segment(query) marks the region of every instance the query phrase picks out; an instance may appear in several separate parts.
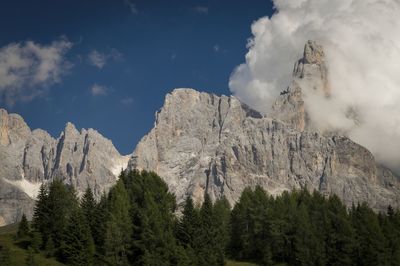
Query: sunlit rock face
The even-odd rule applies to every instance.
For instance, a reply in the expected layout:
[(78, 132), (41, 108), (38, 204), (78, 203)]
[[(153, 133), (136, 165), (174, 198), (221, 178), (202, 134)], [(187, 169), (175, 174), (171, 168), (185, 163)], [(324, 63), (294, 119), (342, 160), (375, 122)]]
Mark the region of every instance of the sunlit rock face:
[(92, 129), (78, 131), (73, 124), (68, 123), (58, 139), (54, 139), (45, 131), (38, 129), (31, 131), (22, 118), (15, 114), (8, 114), (6, 110), (0, 108), (0, 224), (6, 224), (18, 221), (23, 213), (31, 217), (35, 200), (41, 184), (56, 178), (60, 178), (66, 183), (74, 186), (80, 196), (88, 185), (94, 189), (95, 194), (98, 198), (102, 192), (108, 190), (115, 182), (119, 173), (127, 164), (129, 156), (121, 156), (115, 148), (110, 140), (106, 139), (96, 131)]
[(287, 89), (282, 92), (268, 114), (262, 115), (242, 103), (236, 98), (199, 92), (192, 89), (177, 89), (166, 96), (164, 105), (156, 115), (155, 127), (139, 142), (128, 165), (128, 169), (143, 169), (157, 172), (164, 179), (181, 202), (187, 196), (193, 197), (195, 201), (201, 202), (205, 192), (215, 199), (225, 196), (231, 203), (237, 201), (244, 187), (260, 185), (273, 195), (278, 194), (285, 190), (297, 189), (305, 187), (311, 190), (317, 190), (327, 195), (334, 193), (341, 197), (348, 206), (354, 203), (365, 201), (377, 210), (384, 210), (388, 204), (399, 206), (400, 200), (400, 180), (387, 169), (377, 164), (373, 156), (368, 150), (347, 138), (331, 132), (320, 132), (315, 130), (308, 116), (304, 101), (304, 95), (313, 92), (329, 97), (330, 91), (327, 80), (327, 71), (322, 47), (310, 40), (305, 46), (303, 58), (296, 62), (293, 73), (293, 81)]

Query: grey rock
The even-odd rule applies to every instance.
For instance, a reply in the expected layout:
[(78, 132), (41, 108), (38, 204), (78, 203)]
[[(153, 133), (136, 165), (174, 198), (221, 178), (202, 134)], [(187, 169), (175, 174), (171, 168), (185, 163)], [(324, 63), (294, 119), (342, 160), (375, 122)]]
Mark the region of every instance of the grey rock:
[(79, 132), (72, 123), (68, 123), (58, 139), (55, 139), (44, 130), (38, 129), (31, 131), (22, 118), (15, 114), (8, 114), (6, 110), (0, 108), (0, 225), (18, 221), (23, 213), (31, 218), (35, 199), (41, 184), (46, 183), (55, 178), (59, 178), (76, 189), (79, 197), (89, 185), (94, 191), (95, 195), (98, 199), (102, 193), (110, 188), (116, 181), (121, 170), (126, 167), (129, 157), (120, 155), (113, 145), (111, 141), (105, 138), (93, 129), (83, 129)]

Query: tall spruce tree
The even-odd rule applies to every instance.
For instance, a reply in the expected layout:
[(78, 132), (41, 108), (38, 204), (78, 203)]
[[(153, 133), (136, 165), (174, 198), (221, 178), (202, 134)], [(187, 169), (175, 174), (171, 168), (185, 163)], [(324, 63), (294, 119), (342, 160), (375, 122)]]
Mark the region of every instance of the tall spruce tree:
[(108, 197), (108, 203), (107, 203), (109, 212), (108, 219), (106, 223), (106, 228), (104, 244), (105, 258), (111, 265), (129, 265), (128, 257), (131, 249), (132, 223), (130, 212), (130, 203), (128, 194), (122, 179), (119, 179), (117, 183), (110, 191)]
[(18, 228), (17, 235), (16, 235), (18, 239), (23, 239), (29, 236), (30, 234), (30, 227), (27, 219), (25, 215), (26, 214), (23, 214), (18, 226)]
[(92, 237), (94, 237), (96, 229), (95, 229), (97, 225), (95, 217), (96, 217), (96, 205), (97, 205), (93, 195), (92, 189), (88, 186), (85, 191), (84, 195), (82, 197), (80, 206), (83, 214), (84, 220), (88, 226), (90, 230)]
[(62, 242), (60, 249), (63, 261), (64, 261), (69, 265), (93, 265), (93, 259), (95, 251), (95, 248), (89, 225), (86, 223), (84, 215), (80, 209), (75, 209), (71, 214), (69, 218), (68, 223), (65, 229)]
[[(48, 192), (47, 188), (43, 182), (40, 187), (39, 194), (38, 194), (35, 206), (34, 211), (32, 222), (32, 226), (36, 240), (35, 244), (37, 245), (37, 248), (41, 248), (43, 243), (47, 243), (47, 239), (50, 234), (50, 227), (49, 229), (50, 221), (50, 210), (48, 205), (49, 203), (48, 196)], [(40, 239), (40, 242), (36, 241)]]

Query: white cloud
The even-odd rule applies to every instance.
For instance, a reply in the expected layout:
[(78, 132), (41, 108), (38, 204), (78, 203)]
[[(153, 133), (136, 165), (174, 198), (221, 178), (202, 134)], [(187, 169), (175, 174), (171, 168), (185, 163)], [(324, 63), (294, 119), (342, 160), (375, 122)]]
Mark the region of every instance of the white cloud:
[(107, 62), (111, 60), (116, 61), (122, 59), (122, 53), (115, 49), (111, 49), (111, 50), (108, 54), (106, 53), (102, 53), (96, 50), (93, 50), (89, 53), (88, 58), (89, 63), (94, 66), (100, 69), (101, 69), (105, 66)]
[(124, 0), (125, 6), (126, 4), (129, 8), (132, 14), (138, 14), (138, 11), (136, 5), (132, 2), (128, 0)]
[(197, 13), (205, 15), (207, 15), (209, 11), (209, 8), (205, 6), (195, 6), (194, 9)]
[(47, 45), (38, 44), (32, 41), (28, 41), (24, 43), (12, 43), (0, 48), (0, 100), (9, 105), (13, 105), (17, 101), (28, 101), (43, 93), (49, 85), (60, 82), (61, 78), (72, 65), (64, 57), (65, 53), (74, 45), (65, 38), (62, 38)]
[(216, 52), (219, 52), (220, 50), (220, 46), (217, 44), (213, 46), (213, 50)]
[(94, 96), (106, 96), (108, 93), (109, 89), (107, 87), (100, 85), (99, 85), (95, 83), (95, 85), (94, 83), (90, 89), (91, 94)]
[[(330, 126), (345, 132), (354, 140), (370, 149), (380, 161), (392, 167), (400, 166), (400, 37), (399, 33), (400, 25), (400, 2), (396, 0), (306, 0), (297, 1), (287, 0), (274, 0), (276, 11), (272, 18), (264, 17), (253, 23), (252, 28), (253, 38), (249, 40), (245, 63), (237, 67), (233, 73), (229, 82), (232, 93), (260, 111), (267, 112), (276, 96), (289, 85), (293, 64), (301, 55), (304, 44), (308, 39), (316, 40), (324, 46), (329, 70), (329, 78), (332, 94), (329, 100), (319, 97), (305, 97), (305, 103), (313, 121), (321, 126), (321, 130), (325, 129), (321, 120), (331, 118)], [(347, 117), (346, 113), (350, 107), (357, 111), (361, 124), (357, 125)]]

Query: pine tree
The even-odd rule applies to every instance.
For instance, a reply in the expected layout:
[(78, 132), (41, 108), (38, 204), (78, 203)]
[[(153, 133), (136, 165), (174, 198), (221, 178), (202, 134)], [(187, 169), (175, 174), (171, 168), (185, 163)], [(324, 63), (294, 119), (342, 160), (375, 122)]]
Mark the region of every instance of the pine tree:
[(216, 230), (215, 240), (216, 244), (216, 248), (215, 252), (217, 253), (218, 259), (218, 264), (223, 265), (225, 261), (225, 256), (228, 246), (229, 242), (230, 226), (230, 205), (228, 201), (225, 197), (221, 197), (223, 198), (217, 200), (214, 205), (213, 210), (213, 220), (214, 226)]
[(199, 222), (199, 212), (194, 206), (192, 198), (188, 196), (185, 201), (184, 208), (182, 212), (182, 216), (179, 222), (178, 221), (178, 226), (176, 235), (180, 245), (184, 247), (189, 262), (193, 265), (197, 265), (197, 259), (194, 248), (196, 247), (200, 223)]
[(62, 243), (60, 249), (63, 258), (68, 265), (92, 265), (95, 248), (93, 240), (91, 234), (90, 229), (84, 219), (84, 215), (80, 209), (76, 209), (71, 215), (65, 231)]
[(132, 242), (133, 251), (132, 258), (132, 264), (156, 265), (160, 264), (180, 264), (183, 260), (187, 260), (185, 255), (177, 245), (174, 233), (174, 213), (176, 206), (175, 197), (168, 191), (168, 187), (164, 181), (157, 175), (151, 172), (141, 172), (133, 171), (126, 176), (125, 180), (127, 188), (131, 195), (133, 226), (134, 226)]
[(55, 249), (55, 245), (52, 237), (50, 236), (49, 235), (48, 241), (47, 241), (44, 249), (45, 249), (46, 258), (47, 257), (51, 257), (55, 256), (56, 251)]
[(324, 229), (327, 231), (326, 242), (326, 254), (327, 264), (332, 265), (352, 265), (352, 253), (354, 246), (353, 240), (354, 238), (354, 231), (351, 224), (349, 216), (347, 212), (346, 207), (336, 195), (329, 197), (327, 209), (328, 211), (328, 223)]
[(31, 237), (31, 241), (30, 246), (35, 253), (38, 253), (42, 245), (42, 238), (41, 233), (35, 230), (32, 233)]
[(30, 229), (28, 221), (25, 215), (26, 214), (23, 214), (20, 222), (18, 228), (17, 235), (17, 239), (23, 239), (29, 236), (30, 232)]
[(52, 181), (49, 187), (49, 191), (47, 199), (47, 207), (49, 211), (47, 215), (48, 215), (49, 219), (48, 224), (50, 234), (46, 238), (46, 242), (49, 237), (53, 237), (52, 238), (55, 248), (57, 254), (64, 238), (64, 234), (66, 231), (66, 227), (73, 212), (74, 213), (79, 206), (77, 197), (73, 188), (67, 186), (61, 182), (61, 180), (56, 179)]
[(195, 248), (196, 254), (200, 265), (220, 265), (220, 258), (218, 248), (217, 249), (218, 244), (216, 243), (217, 239), (216, 238), (217, 230), (213, 221), (214, 214), (213, 213), (213, 204), (209, 195), (206, 193), (204, 197), (204, 201), (200, 209), (199, 217), (200, 219), (200, 225), (198, 233), (199, 235), (198, 242)]
[(373, 211), (366, 203), (357, 206), (351, 213), (353, 226), (355, 230), (355, 252), (353, 258), (354, 259), (353, 263), (356, 265), (384, 265), (387, 263), (385, 253), (385, 239), (380, 227), (377, 215)]
[(49, 229), (50, 221), (50, 210), (48, 204), (48, 192), (46, 186), (42, 183), (40, 187), (40, 189), (36, 202), (34, 210), (33, 218), (32, 223), (32, 227), (36, 233), (36, 234), (40, 234), (40, 237), (41, 241), (40, 245), (47, 242), (47, 239), (50, 233), (50, 227)]
[(39, 266), (39, 265), (36, 260), (35, 257), (34, 251), (30, 248), (29, 247), (28, 252), (26, 259), (26, 266)]
[(82, 197), (80, 206), (83, 213), (84, 219), (90, 230), (92, 236), (93, 238), (96, 233), (96, 229), (95, 229), (97, 225), (96, 223), (96, 219), (95, 219), (97, 214), (96, 211), (96, 202), (94, 198), (93, 193), (90, 187), (88, 186), (83, 196)]
[(106, 225), (106, 230), (104, 247), (106, 260), (113, 265), (129, 265), (128, 258), (130, 249), (130, 245), (132, 233), (132, 223), (130, 213), (130, 208), (129, 197), (124, 184), (121, 178), (114, 187), (110, 191), (108, 196), (109, 218)]

